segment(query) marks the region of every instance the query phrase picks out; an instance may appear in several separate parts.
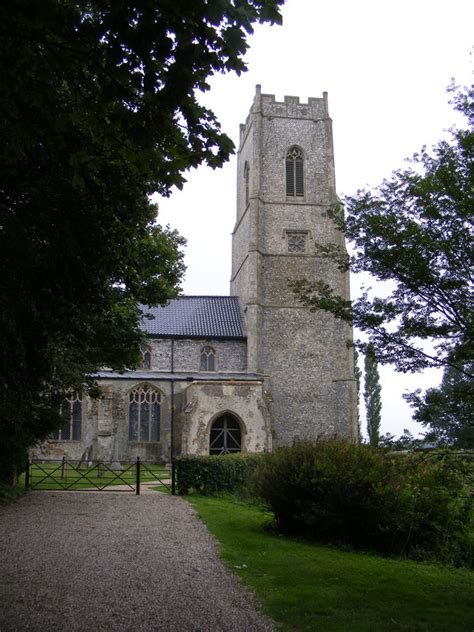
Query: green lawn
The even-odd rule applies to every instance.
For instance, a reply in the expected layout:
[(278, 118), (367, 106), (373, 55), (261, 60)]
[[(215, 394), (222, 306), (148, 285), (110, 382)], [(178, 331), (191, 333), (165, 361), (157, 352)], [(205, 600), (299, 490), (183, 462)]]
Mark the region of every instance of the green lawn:
[(227, 498), (191, 496), (189, 500), (221, 545), (221, 555), (227, 563), (257, 595), (265, 613), (278, 622), (283, 630), (301, 630), (359, 632), (393, 631), (426, 632), (474, 632), (474, 573), (464, 569), (457, 569), (430, 564), (381, 558), (374, 555), (342, 551), (280, 536), (264, 530), (272, 515), (259, 509)]
[[(77, 463), (69, 463), (63, 472), (60, 462), (48, 463), (32, 463), (30, 470), (30, 479), (31, 489), (37, 490), (80, 489), (88, 488), (92, 489), (120, 485), (127, 485), (134, 488), (136, 481), (136, 471), (135, 464), (122, 464), (122, 468), (118, 470), (112, 470), (107, 464), (99, 470), (98, 466), (79, 468)], [(168, 480), (171, 472), (163, 466), (156, 464), (142, 464), (140, 478), (141, 484), (157, 480)], [(24, 488), (24, 473), (19, 484)]]

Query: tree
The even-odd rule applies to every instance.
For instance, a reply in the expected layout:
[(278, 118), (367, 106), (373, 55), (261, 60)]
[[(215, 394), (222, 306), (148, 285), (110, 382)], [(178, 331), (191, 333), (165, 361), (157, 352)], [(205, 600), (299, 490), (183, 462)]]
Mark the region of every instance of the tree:
[(353, 346), (353, 352), (354, 372), (356, 388), (356, 409), (357, 429), (357, 433), (358, 441), (360, 442), (362, 438), (361, 425), (359, 404), (360, 394), (360, 389), (362, 373), (358, 365), (358, 359), (359, 355), (356, 346)]
[(158, 304), (177, 294), (183, 268), (180, 237), (173, 231), (155, 224), (156, 210), (149, 197), (152, 192), (169, 195), (172, 186), (183, 187), (185, 170), (203, 163), (219, 168), (233, 150), (232, 142), (222, 131), (213, 113), (198, 103), (196, 92), (208, 90), (207, 77), (216, 72), (246, 70), (242, 58), (253, 22), (280, 22), (279, 0), (228, 0), (205, 2), (139, 0), (104, 3), (99, 0), (20, 0), (0, 6), (0, 161), (0, 326), (2, 333), (0, 352), (0, 479), (8, 479), (21, 462), (26, 448), (60, 426), (59, 403), (70, 389), (93, 389), (93, 374), (103, 364), (121, 371), (138, 361), (140, 310), (137, 303)]
[(474, 361), (470, 360), (464, 367), (464, 372), (459, 371), (450, 366), (445, 369), (440, 387), (428, 389), (425, 394), (421, 395), (419, 390), (405, 397), (415, 409), (414, 419), (428, 429), (424, 438), (441, 446), (450, 446), (458, 448), (474, 448), (474, 383), (467, 375), (474, 373)]
[(377, 362), (373, 347), (369, 345), (366, 350), (364, 362), (365, 382), (364, 397), (366, 408), (367, 431), (368, 431), (369, 442), (372, 447), (377, 447), (379, 442), (380, 434), (381, 412), (381, 387)]
[(358, 341), (359, 348), (365, 349), (369, 343), (376, 349), (378, 362), (393, 364), (398, 372), (417, 371), (427, 367), (450, 367), (465, 374), (466, 360), (473, 357), (473, 298), (471, 275), (473, 258), (472, 241), (472, 212), (474, 196), (474, 90), (453, 90), (453, 106), (469, 120), (468, 129), (452, 129), (450, 141), (441, 141), (429, 152), (424, 148), (412, 158), (410, 168), (397, 171), (372, 192), (361, 191), (345, 200), (345, 218), (341, 204), (326, 211), (351, 244), (350, 256), (336, 244), (327, 243), (316, 246), (320, 255), (333, 261), (341, 270), (369, 274), (380, 282), (392, 282), (393, 289), (387, 297), (369, 295), (369, 290), (352, 303), (336, 295), (333, 289), (322, 279), (314, 283), (304, 279), (292, 284), (301, 301), (312, 310), (322, 309), (349, 323), (368, 335), (366, 341)]

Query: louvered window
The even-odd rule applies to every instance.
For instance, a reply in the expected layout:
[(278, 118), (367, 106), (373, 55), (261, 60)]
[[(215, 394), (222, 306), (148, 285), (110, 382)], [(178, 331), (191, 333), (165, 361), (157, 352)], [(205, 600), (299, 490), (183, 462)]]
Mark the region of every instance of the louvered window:
[(297, 147), (295, 146), (290, 148), (286, 156), (286, 195), (292, 197), (302, 197), (304, 194), (304, 187), (303, 156), (302, 151)]
[(64, 400), (60, 408), (60, 414), (64, 421), (62, 428), (51, 435), (51, 439), (63, 441), (79, 441), (81, 438), (82, 414), (82, 398), (80, 394), (77, 393)]
[(132, 390), (129, 394), (129, 440), (133, 442), (147, 442), (160, 440), (160, 418), (161, 396), (160, 392), (147, 383)]

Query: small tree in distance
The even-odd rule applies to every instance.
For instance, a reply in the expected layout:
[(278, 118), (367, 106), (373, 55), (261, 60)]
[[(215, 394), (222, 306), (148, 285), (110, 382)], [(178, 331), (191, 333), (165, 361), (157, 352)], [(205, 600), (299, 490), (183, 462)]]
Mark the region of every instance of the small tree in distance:
[(380, 435), (381, 411), (381, 388), (378, 367), (373, 347), (370, 344), (367, 348), (364, 361), (365, 381), (364, 397), (366, 408), (367, 432), (368, 432), (369, 442), (372, 447), (378, 447)]

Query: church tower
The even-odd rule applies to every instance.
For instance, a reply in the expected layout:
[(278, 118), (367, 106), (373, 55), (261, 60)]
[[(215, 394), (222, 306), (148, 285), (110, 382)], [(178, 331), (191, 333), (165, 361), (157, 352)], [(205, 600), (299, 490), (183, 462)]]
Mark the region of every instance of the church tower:
[(298, 97), (286, 96), (283, 103), (276, 101), (274, 95), (262, 94), (258, 85), (255, 98), (247, 120), (240, 128), (237, 182), (237, 217), (232, 239), (232, 265), (231, 294), (240, 297), (247, 327), (247, 369), (264, 377), (270, 406), (275, 445), (289, 444), (296, 438), (315, 438), (319, 435), (337, 435), (355, 440), (356, 436), (356, 400), (352, 349), (346, 346), (352, 335), (351, 328), (324, 312), (311, 313), (299, 304), (288, 285), (288, 281), (300, 278), (327, 280), (341, 296), (349, 297), (349, 279), (330, 263), (315, 254), (314, 242), (341, 242), (342, 237), (323, 212), (336, 201), (332, 128), (328, 112), (327, 94), (301, 104)]

